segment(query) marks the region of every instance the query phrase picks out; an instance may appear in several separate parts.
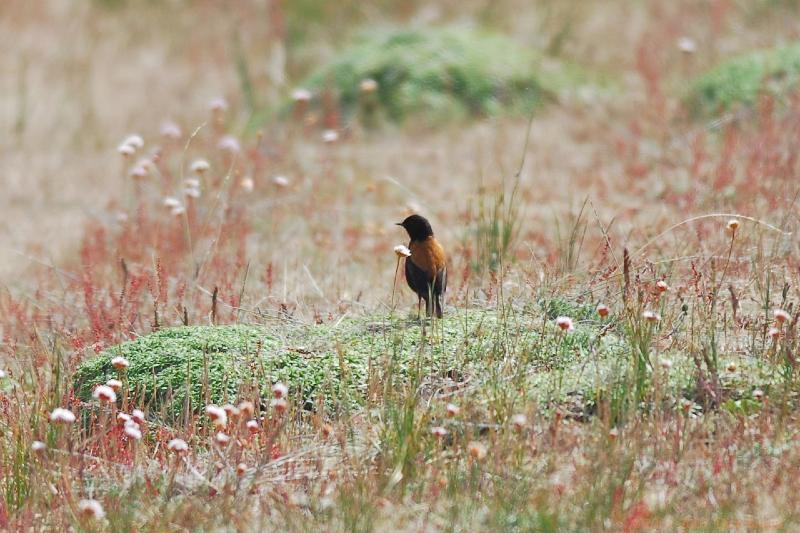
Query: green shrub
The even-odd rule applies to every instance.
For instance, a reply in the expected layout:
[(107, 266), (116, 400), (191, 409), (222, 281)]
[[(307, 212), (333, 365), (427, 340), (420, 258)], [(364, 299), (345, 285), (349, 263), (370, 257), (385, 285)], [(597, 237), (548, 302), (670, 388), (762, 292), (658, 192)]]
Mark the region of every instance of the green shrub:
[(759, 95), (765, 92), (780, 98), (796, 88), (800, 75), (800, 43), (777, 48), (761, 50), (737, 57), (723, 63), (701, 77), (693, 84), (688, 99), (690, 110), (697, 115), (707, 116), (730, 110), (738, 106), (752, 106), (757, 102)]
[(367, 32), (354, 44), (346, 48), (329, 64), (313, 74), (306, 82), (309, 87), (317, 90), (328, 87), (335, 91), (345, 113), (351, 113), (357, 108), (361, 80), (374, 79), (378, 84), (375, 96), (380, 107), (391, 120), (400, 120), (410, 114), (425, 114), (428, 119), (434, 120), (456, 116), (494, 115), (504, 111), (525, 113), (545, 100), (549, 91), (539, 71), (540, 62), (537, 54), (504, 37), (460, 28), (428, 29), (416, 30), (386, 30)]

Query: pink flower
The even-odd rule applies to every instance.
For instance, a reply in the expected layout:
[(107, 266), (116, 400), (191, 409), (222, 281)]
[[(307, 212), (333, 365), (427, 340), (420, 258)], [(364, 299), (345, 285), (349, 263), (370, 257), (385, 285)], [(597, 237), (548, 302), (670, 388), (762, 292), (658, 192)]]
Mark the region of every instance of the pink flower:
[(212, 111), (217, 112), (222, 112), (228, 109), (228, 104), (227, 100), (223, 97), (214, 97), (209, 103), (209, 107)]
[(86, 519), (97, 520), (102, 520), (105, 516), (105, 512), (101, 504), (97, 500), (91, 499), (83, 499), (79, 501), (77, 506), (80, 516)]
[(117, 391), (118, 391), (122, 388), (123, 384), (120, 380), (116, 379), (109, 379), (106, 383), (106, 385), (116, 392)]
[(560, 316), (556, 318), (556, 323), (559, 328), (564, 331), (574, 331), (575, 328), (572, 319), (569, 317), (564, 316)]
[(298, 88), (293, 91), (291, 96), (294, 101), (301, 102), (305, 102), (310, 101), (312, 97), (312, 93), (306, 89), (302, 88)]
[(323, 142), (330, 144), (336, 142), (339, 138), (339, 133), (335, 130), (330, 129), (323, 132), (322, 137)]
[(665, 281), (661, 280), (659, 280), (656, 284), (656, 289), (661, 293), (665, 292), (669, 290), (669, 286), (668, 285)]
[(239, 141), (234, 137), (230, 135), (224, 135), (220, 140), (217, 145), (220, 150), (225, 151), (232, 153), (240, 152), (241, 148)]
[(175, 123), (171, 121), (166, 121), (161, 124), (160, 132), (163, 137), (167, 139), (173, 140), (177, 140), (181, 137), (182, 133), (180, 127)]
[(182, 439), (178, 438), (174, 438), (168, 442), (167, 446), (168, 450), (176, 453), (180, 453), (188, 451), (188, 444)]
[(145, 417), (144, 412), (138, 409), (134, 409), (131, 414), (132, 419), (137, 423), (140, 424), (144, 424), (145, 422)]
[(438, 439), (442, 438), (448, 434), (448, 432), (444, 427), (440, 426), (435, 426), (431, 428), (431, 431), (432, 435)]
[(278, 413), (283, 413), (288, 407), (288, 402), (283, 398), (277, 398), (270, 401), (270, 406), (274, 408)]
[(768, 330), (767, 335), (773, 339), (776, 340), (781, 337), (781, 330), (775, 327), (772, 327)]
[(657, 312), (649, 310), (647, 310), (642, 313), (643, 318), (649, 322), (654, 323), (660, 321), (661, 319), (660, 315)]
[(451, 403), (447, 404), (446, 409), (447, 416), (451, 418), (456, 416), (460, 413), (460, 409), (457, 405)]
[(773, 312), (773, 316), (777, 323), (782, 323), (790, 320), (791, 316), (788, 312), (782, 309), (776, 308)]
[(224, 427), (227, 423), (227, 415), (226, 411), (222, 408), (218, 406), (214, 405), (208, 405), (205, 409), (206, 414), (207, 414), (216, 427)]
[(135, 422), (131, 421), (126, 423), (124, 427), (124, 431), (125, 435), (134, 440), (139, 440), (143, 437), (139, 426)]
[(288, 393), (288, 389), (286, 385), (278, 381), (272, 388), (273, 396), (278, 399), (286, 397)]
[(246, 421), (246, 426), (250, 433), (258, 433), (260, 429), (257, 421), (253, 419)]
[(128, 368), (131, 364), (123, 357), (119, 356), (114, 358), (110, 361), (113, 367), (118, 370), (122, 370)]
[(511, 417), (511, 423), (515, 430), (519, 432), (523, 430), (527, 425), (527, 417), (523, 414), (516, 414)]
[(230, 437), (226, 434), (222, 432), (218, 432), (215, 436), (215, 441), (220, 445), (225, 445), (229, 443), (230, 439)]
[(93, 391), (93, 396), (94, 398), (106, 403), (112, 403), (116, 402), (117, 398), (116, 394), (113, 389), (109, 386), (105, 385), (97, 385)]

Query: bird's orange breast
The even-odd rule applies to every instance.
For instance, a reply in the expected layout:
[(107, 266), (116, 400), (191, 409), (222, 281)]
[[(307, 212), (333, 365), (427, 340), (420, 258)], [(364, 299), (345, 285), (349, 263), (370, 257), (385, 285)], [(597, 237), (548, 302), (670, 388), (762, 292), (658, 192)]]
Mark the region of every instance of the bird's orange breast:
[(432, 280), (439, 271), (445, 267), (446, 259), (445, 253), (443, 248), (432, 235), (423, 241), (413, 241), (409, 243), (409, 248), (411, 252), (410, 260), (418, 267), (427, 273)]

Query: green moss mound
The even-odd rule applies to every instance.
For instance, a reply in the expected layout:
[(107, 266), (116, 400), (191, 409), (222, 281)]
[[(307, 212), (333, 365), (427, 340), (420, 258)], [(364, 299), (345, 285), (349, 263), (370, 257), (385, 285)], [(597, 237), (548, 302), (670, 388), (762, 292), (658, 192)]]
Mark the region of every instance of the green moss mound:
[[(545, 83), (540, 67), (541, 61), (537, 54), (502, 36), (459, 28), (427, 29), (414, 30), (384, 30), (365, 33), (357, 42), (341, 51), (336, 59), (310, 76), (306, 85), (315, 89), (332, 88), (336, 93), (345, 112), (350, 114), (358, 108), (360, 98), (368, 104), (376, 104), (392, 120), (399, 121), (411, 114), (424, 115), (430, 120), (479, 115), (494, 115), (504, 112), (529, 112), (531, 108), (544, 102), (553, 89), (553, 83)], [(367, 96), (360, 93), (360, 82), (369, 78), (377, 82), (376, 93)], [(547, 80), (554, 80), (557, 76), (549, 73)]]
[(696, 115), (708, 116), (733, 109), (739, 106), (751, 106), (756, 103), (760, 94), (766, 93), (781, 98), (797, 88), (800, 77), (800, 42), (791, 45), (770, 49), (761, 50), (737, 57), (723, 63), (698, 79), (693, 85), (687, 100), (691, 111)]

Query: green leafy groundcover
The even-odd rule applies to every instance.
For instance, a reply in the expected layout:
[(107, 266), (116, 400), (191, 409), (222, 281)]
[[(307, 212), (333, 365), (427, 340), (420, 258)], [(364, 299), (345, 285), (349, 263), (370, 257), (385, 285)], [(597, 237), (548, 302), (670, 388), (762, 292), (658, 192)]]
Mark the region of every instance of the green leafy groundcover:
[(366, 79), (376, 80), (377, 88), (374, 97), (391, 120), (400, 120), (410, 114), (423, 114), (431, 120), (473, 115), (493, 115), (505, 111), (526, 113), (535, 105), (542, 103), (566, 71), (543, 73), (541, 58), (533, 51), (503, 36), (457, 27), (442, 28), (373, 30), (362, 35), (358, 41), (341, 51), (333, 61), (310, 76), (306, 84), (313, 89), (332, 88), (336, 93), (345, 112), (352, 112), (357, 106), (360, 96), (360, 83)]
[(688, 101), (691, 110), (696, 114), (706, 116), (728, 110), (739, 105), (752, 105), (756, 103), (759, 95), (766, 92), (780, 98), (795, 89), (800, 79), (800, 42), (789, 45), (770, 49), (760, 50), (736, 57), (719, 65), (698, 79), (693, 85), (689, 94)]
[[(196, 326), (167, 328), (113, 347), (80, 365), (74, 377), (74, 387), (79, 398), (88, 401), (95, 386), (112, 378), (122, 378), (134, 398), (142, 400), (149, 409), (167, 416), (178, 416), (187, 408), (193, 412), (207, 404), (233, 401), (244, 396), (269, 397), (272, 384), (279, 381), (288, 385), (294, 398), (310, 404), (320, 395), (352, 405), (364, 402), (370, 366), (378, 378), (389, 376), (404, 380), (410, 372), (448, 376), (457, 368), (467, 367), (488, 349), (497, 320), (493, 312), (455, 314), (434, 329), (428, 326), (424, 337), (417, 320), (374, 318), (345, 319), (336, 323), (301, 327), (289, 325), (267, 326), (250, 325)], [(126, 357), (131, 366), (121, 373), (112, 367), (111, 361), (116, 356)]]

